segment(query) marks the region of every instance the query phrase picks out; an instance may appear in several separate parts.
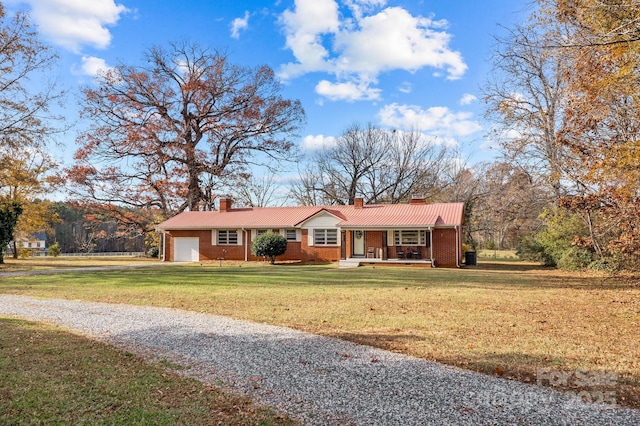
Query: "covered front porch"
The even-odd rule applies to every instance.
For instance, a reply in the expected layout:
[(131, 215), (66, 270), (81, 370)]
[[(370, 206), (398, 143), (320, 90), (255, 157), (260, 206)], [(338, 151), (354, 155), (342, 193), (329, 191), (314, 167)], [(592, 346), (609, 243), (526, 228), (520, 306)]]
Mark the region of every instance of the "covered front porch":
[(340, 268), (344, 268), (364, 266), (405, 266), (428, 267), (433, 267), (431, 260), (421, 259), (386, 259), (364, 258), (366, 259), (358, 258), (347, 258), (349, 259), (340, 260), (339, 265)]
[(395, 265), (432, 266), (433, 260), (431, 229), (343, 229), (341, 234), (342, 238), (341, 245), (342, 250), (340, 266), (379, 265)]

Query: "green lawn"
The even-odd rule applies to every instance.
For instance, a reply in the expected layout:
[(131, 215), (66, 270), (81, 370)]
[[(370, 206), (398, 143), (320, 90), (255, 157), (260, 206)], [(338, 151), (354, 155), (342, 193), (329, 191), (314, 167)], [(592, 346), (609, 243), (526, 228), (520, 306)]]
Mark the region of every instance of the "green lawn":
[(637, 280), (565, 273), (526, 263), (510, 261), (489, 263), (481, 261), (477, 268), (462, 269), (376, 268), (338, 269), (332, 266), (246, 264), (220, 267), (214, 264), (168, 266), (152, 269), (1, 279), (0, 292), (26, 295), (174, 307), (291, 327), (315, 333), (338, 337), (492, 374), (535, 382), (537, 368), (549, 367), (563, 371), (588, 370), (620, 373), (616, 389), (617, 403), (640, 407), (640, 344), (637, 333), (640, 328), (640, 289)]

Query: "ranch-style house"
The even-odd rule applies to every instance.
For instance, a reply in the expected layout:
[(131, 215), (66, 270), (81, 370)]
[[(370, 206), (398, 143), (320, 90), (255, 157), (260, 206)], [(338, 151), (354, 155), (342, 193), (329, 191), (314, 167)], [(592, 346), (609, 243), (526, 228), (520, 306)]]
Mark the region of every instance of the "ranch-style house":
[(427, 204), (424, 199), (414, 197), (409, 204), (364, 204), (361, 198), (356, 199), (354, 205), (248, 208), (233, 208), (231, 198), (222, 198), (220, 202), (220, 211), (184, 212), (159, 224), (157, 228), (162, 234), (162, 260), (172, 262), (187, 262), (225, 260), (251, 261), (262, 260), (251, 253), (251, 243), (258, 236), (269, 231), (281, 234), (288, 242), (286, 253), (277, 259), (283, 261), (322, 262), (340, 262), (345, 265), (371, 264), (408, 264), (417, 266), (460, 267), (462, 260), (462, 230), (464, 214), (464, 203), (445, 203)]

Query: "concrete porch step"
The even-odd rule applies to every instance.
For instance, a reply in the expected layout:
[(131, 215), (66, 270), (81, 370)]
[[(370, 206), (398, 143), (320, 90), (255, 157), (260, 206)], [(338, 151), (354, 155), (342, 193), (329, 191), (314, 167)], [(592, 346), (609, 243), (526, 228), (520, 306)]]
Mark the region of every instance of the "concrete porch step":
[(356, 260), (349, 259), (345, 260), (340, 260), (339, 264), (339, 268), (356, 268), (360, 266), (360, 260)]

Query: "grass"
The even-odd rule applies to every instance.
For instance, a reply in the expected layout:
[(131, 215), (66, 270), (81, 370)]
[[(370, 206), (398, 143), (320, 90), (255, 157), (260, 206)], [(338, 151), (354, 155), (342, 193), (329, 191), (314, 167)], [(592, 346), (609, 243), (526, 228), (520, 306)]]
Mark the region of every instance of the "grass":
[(514, 261), (518, 261), (519, 259), (517, 255), (515, 250), (494, 250), (484, 249), (477, 251), (477, 255), (478, 259), (491, 260), (499, 260), (506, 261), (504, 260)]
[(339, 269), (324, 265), (222, 266), (210, 264), (84, 274), (74, 273), (43, 277), (21, 277), (0, 280), (0, 293), (173, 307), (292, 327), (302, 330), (346, 339), (486, 373), (535, 383), (537, 368), (550, 368), (561, 371), (583, 370), (619, 373), (615, 390), (617, 403), (640, 407), (640, 290), (637, 279), (572, 274), (541, 268), (535, 264), (510, 261), (480, 262), (477, 268), (462, 269), (376, 268)]
[(293, 422), (266, 409), (255, 407), (247, 398), (226, 394), (194, 380), (180, 377), (172, 371), (172, 363), (145, 364), (132, 354), (117, 350), (107, 345), (40, 324), (0, 317), (0, 424), (22, 425), (33, 424), (138, 425), (269, 425), (294, 424)]

